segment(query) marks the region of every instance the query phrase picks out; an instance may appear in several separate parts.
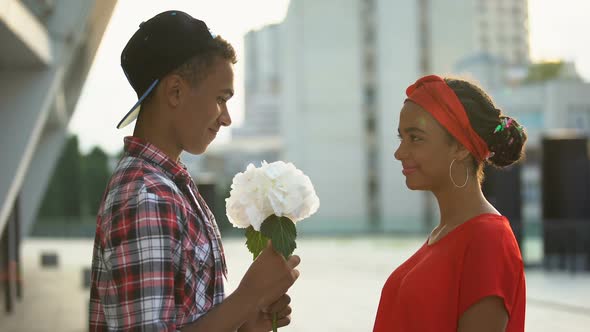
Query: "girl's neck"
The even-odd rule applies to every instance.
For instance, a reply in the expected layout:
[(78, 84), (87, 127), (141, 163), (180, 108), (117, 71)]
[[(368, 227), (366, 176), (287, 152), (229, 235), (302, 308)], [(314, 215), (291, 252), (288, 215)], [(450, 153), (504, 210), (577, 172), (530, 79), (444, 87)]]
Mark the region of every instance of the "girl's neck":
[(434, 193), (438, 203), (440, 215), (440, 226), (447, 225), (446, 228), (455, 227), (464, 222), (480, 214), (489, 213), (499, 214), (497, 210), (489, 203), (483, 194), (480, 184), (475, 180), (463, 188), (457, 188), (452, 185), (445, 189)]

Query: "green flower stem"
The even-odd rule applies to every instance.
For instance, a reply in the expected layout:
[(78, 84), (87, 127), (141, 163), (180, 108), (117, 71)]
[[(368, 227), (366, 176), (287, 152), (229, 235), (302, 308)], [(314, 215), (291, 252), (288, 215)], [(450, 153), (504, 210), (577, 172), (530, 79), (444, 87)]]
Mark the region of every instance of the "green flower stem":
[[(246, 246), (253, 255), (254, 260), (266, 246), (269, 239), (272, 241), (273, 248), (287, 259), (292, 254), (296, 247), (296, 243), (295, 241), (297, 234), (295, 225), (288, 217), (279, 217), (275, 215), (271, 215), (262, 223), (260, 232), (257, 231), (251, 226), (246, 229)], [(277, 321), (277, 314), (273, 312), (273, 332), (278, 332)]]

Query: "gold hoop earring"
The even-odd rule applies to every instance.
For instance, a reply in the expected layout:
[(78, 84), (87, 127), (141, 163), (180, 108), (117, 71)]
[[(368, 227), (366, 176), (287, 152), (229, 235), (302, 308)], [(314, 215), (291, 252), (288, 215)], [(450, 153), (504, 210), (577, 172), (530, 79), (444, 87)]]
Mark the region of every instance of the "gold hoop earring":
[(469, 179), (469, 172), (467, 167), (465, 167), (466, 171), (466, 179), (463, 185), (460, 186), (456, 184), (456, 183), (453, 178), (452, 173), (452, 168), (455, 161), (455, 159), (453, 159), (449, 167), (449, 176), (451, 180), (451, 181), (456, 188), (463, 188), (466, 186)]

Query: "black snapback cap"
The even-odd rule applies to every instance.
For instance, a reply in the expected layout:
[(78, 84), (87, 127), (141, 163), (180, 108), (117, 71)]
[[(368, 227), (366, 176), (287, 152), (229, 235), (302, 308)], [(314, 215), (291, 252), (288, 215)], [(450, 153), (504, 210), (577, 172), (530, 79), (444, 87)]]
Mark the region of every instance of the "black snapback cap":
[(177, 10), (172, 10), (161, 13), (140, 24), (138, 29), (128, 42), (121, 54), (121, 65), (129, 82), (137, 94), (138, 101), (117, 125), (118, 129), (125, 127), (137, 118), (143, 101), (154, 89), (162, 78), (187, 61), (192, 57), (209, 48), (214, 39), (206, 24), (202, 21), (194, 18), (188, 14)]

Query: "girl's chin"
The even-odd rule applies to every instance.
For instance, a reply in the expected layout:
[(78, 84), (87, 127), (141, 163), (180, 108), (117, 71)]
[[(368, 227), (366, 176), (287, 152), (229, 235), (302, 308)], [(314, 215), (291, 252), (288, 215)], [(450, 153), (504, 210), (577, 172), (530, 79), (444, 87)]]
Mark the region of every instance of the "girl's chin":
[(424, 185), (424, 184), (417, 183), (414, 181), (408, 180), (407, 178), (406, 183), (407, 189), (419, 191), (429, 190), (429, 187)]

